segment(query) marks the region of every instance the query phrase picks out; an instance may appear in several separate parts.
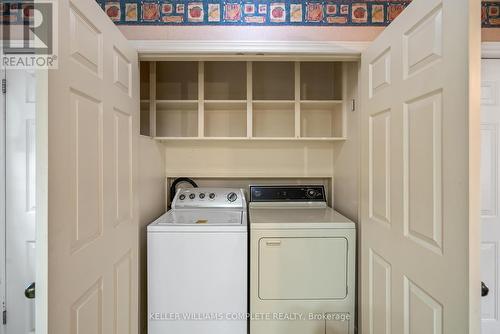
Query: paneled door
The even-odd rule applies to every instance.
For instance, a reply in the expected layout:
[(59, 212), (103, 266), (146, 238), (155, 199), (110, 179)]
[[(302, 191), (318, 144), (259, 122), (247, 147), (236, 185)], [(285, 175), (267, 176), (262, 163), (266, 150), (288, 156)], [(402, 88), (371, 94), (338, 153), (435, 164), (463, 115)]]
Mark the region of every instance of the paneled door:
[(48, 334), (84, 333), (101, 334), (138, 334), (138, 225), (137, 186), (136, 182), (139, 98), (138, 77), (138, 57), (136, 52), (95, 1), (65, 0), (59, 2), (58, 24), (59, 42), (59, 69), (48, 71), (48, 284)]
[(362, 54), (362, 166), (361, 261), (361, 304), (362, 334), (476, 334), (480, 332), (479, 223), (479, 142), (480, 0), (427, 0), (413, 2)]
[(5, 306), (7, 313), (6, 333), (30, 334), (35, 332), (35, 299), (25, 297), (25, 291), (35, 280), (35, 212), (36, 208), (35, 201), (36, 185), (35, 181), (36, 157), (35, 109), (36, 97), (36, 81), (34, 71), (20, 70), (7, 70), (6, 77), (8, 87), (6, 97), (6, 114), (5, 118), (6, 126), (5, 148), (6, 154), (5, 176), (6, 184), (5, 200), (6, 200), (5, 224), (6, 242), (5, 246), (6, 262), (6, 295)]
[(500, 282), (499, 273), (500, 259), (499, 255), (500, 239), (500, 214), (499, 210), (500, 198), (499, 172), (500, 140), (499, 128), (500, 124), (500, 59), (483, 59), (481, 71), (481, 217), (482, 233), (481, 256), (481, 278), (489, 290), (488, 294), (482, 298), (481, 310), (482, 324), (482, 334), (493, 334), (500, 333), (499, 307), (500, 303), (499, 286)]

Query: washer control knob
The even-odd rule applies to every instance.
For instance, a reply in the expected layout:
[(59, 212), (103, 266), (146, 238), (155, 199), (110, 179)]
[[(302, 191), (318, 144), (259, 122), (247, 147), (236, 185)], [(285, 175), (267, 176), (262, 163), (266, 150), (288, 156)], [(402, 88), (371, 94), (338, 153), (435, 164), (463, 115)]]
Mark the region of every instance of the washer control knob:
[(192, 192), (189, 196), (190, 199), (195, 199), (196, 195), (193, 193)]
[(210, 199), (214, 199), (216, 195), (214, 194), (216, 193), (210, 193), (209, 196)]
[(181, 194), (179, 197), (180, 200), (183, 200), (187, 197), (183, 194)]
[(238, 197), (236, 193), (234, 192), (232, 192), (228, 194), (227, 197), (227, 198), (229, 202), (233, 202), (236, 201)]
[(205, 193), (200, 193), (199, 196), (200, 199), (204, 199), (205, 197)]

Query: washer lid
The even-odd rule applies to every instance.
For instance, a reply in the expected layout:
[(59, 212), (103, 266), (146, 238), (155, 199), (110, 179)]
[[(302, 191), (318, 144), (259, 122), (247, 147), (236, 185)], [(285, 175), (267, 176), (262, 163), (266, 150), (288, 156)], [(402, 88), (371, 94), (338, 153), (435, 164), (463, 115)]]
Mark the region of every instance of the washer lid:
[(242, 211), (223, 210), (171, 210), (154, 222), (158, 225), (198, 225), (202, 226), (211, 225), (219, 226), (232, 225), (242, 225), (243, 221), (242, 219), (243, 213)]
[(323, 208), (296, 208), (290, 207), (262, 208), (250, 208), (249, 215), (250, 224), (252, 229), (305, 229), (348, 228), (355, 228), (355, 223), (329, 207)]
[(209, 232), (220, 231), (246, 231), (247, 227), (247, 216), (245, 211), (237, 210), (223, 210), (199, 209), (193, 210), (173, 209), (164, 214), (148, 226), (148, 231), (205, 231)]

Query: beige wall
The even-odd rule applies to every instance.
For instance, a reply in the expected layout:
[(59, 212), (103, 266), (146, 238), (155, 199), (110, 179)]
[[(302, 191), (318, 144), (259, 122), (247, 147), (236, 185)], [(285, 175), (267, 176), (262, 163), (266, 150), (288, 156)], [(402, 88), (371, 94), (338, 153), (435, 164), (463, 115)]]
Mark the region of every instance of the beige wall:
[[(311, 27), (279, 26), (275, 27), (235, 26), (205, 26), (201, 27), (185, 26), (119, 26), (119, 28), (128, 39), (133, 40), (259, 40), (302, 41), (370, 41), (376, 38), (385, 27)], [(500, 41), (500, 28), (482, 28), (482, 37), (483, 41)]]
[(311, 27), (277, 26), (270, 27), (242, 26), (205, 26), (201, 27), (185, 26), (119, 26), (120, 29), (127, 38), (133, 40), (233, 40), (268, 40), (291, 41), (372, 41), (384, 28), (382, 27)]
[(327, 188), (330, 205), (332, 198), (332, 188), (334, 168), (334, 154), (333, 147), (338, 144), (330, 142), (279, 141), (275, 140), (265, 141), (258, 140), (246, 141), (177, 141), (165, 143), (165, 168), (168, 179), (183, 176), (193, 178), (201, 186), (235, 187), (247, 189), (250, 184), (323, 184)]
[(483, 28), (482, 31), (482, 40), (483, 42), (487, 42), (500, 41), (500, 28)]
[(139, 141), (139, 187), (138, 191), (139, 201), (139, 245), (140, 249), (139, 268), (140, 275), (139, 282), (139, 289), (140, 303), (139, 310), (141, 315), (140, 320), (140, 328), (143, 334), (146, 334), (145, 328), (147, 324), (147, 260), (146, 237), (146, 226), (159, 216), (165, 212), (165, 184), (164, 149), (161, 144), (148, 137), (140, 136)]
[(359, 130), (360, 120), (360, 100), (358, 94), (358, 80), (353, 78), (358, 78), (359, 67), (359, 63), (350, 63), (346, 65), (346, 75), (352, 80), (346, 80), (345, 85), (345, 93), (347, 102), (354, 98), (357, 102), (357, 110), (354, 112), (349, 111), (346, 113), (347, 139), (344, 143), (337, 143), (334, 147), (334, 180), (333, 188), (334, 197), (333, 202), (333, 207), (338, 211), (355, 222), (359, 221), (359, 187), (360, 149), (360, 134)]
[(207, 177), (272, 177), (276, 178), (283, 177), (333, 177), (333, 143), (327, 142), (279, 141), (261, 141), (257, 140), (249, 141), (181, 141), (164, 143), (166, 156), (165, 165), (168, 176)]

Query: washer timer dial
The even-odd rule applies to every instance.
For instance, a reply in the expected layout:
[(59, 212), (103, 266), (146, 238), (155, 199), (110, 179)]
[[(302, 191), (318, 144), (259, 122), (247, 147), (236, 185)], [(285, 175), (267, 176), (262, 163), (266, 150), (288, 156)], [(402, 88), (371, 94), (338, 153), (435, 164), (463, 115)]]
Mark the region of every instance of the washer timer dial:
[(238, 197), (236, 193), (234, 192), (230, 192), (227, 196), (227, 200), (230, 202), (232, 202), (236, 201)]

